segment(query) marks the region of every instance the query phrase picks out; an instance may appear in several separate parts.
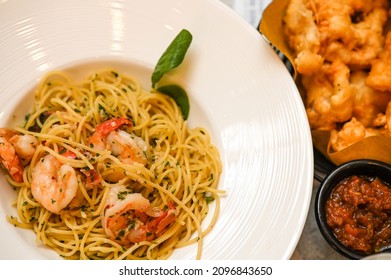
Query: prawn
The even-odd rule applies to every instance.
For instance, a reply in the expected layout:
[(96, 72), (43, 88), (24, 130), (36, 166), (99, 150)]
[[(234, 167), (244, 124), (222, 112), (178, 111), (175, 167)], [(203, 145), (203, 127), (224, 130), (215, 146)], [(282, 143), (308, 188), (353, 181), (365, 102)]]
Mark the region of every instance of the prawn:
[(176, 220), (178, 213), (175, 207), (172, 203), (168, 204), (168, 208), (165, 212), (156, 207), (151, 207), (149, 200), (145, 198), (139, 193), (134, 193), (130, 188), (120, 185), (111, 187), (105, 206), (104, 214), (102, 216), (102, 222), (106, 235), (111, 239), (125, 246), (143, 241), (152, 240), (160, 235)]
[(38, 139), (33, 136), (29, 135), (18, 135), (15, 131), (7, 129), (2, 128), (0, 131), (0, 157), (2, 165), (6, 168), (13, 179), (14, 180), (19, 183), (23, 181), (23, 167), (29, 163), (35, 152), (36, 148), (38, 144)]
[(69, 204), (76, 195), (78, 188), (78, 182), (75, 169), (67, 164), (63, 164), (52, 155), (49, 154), (39, 160), (32, 173), (31, 191), (33, 196), (44, 208), (53, 213), (57, 214)]
[(125, 125), (132, 125), (132, 122), (128, 118), (122, 117), (111, 119), (106, 121), (97, 126), (95, 131), (89, 139), (87, 144), (99, 151), (108, 150), (121, 161), (128, 164), (136, 162), (146, 166), (147, 161), (146, 154), (147, 146), (145, 142), (142, 138), (119, 129), (120, 126)]

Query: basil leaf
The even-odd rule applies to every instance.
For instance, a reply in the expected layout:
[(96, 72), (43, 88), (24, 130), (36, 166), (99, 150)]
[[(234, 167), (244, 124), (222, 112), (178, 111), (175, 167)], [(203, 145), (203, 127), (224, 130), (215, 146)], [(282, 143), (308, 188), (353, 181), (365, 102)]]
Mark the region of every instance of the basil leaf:
[(186, 120), (187, 119), (189, 114), (190, 104), (189, 99), (186, 92), (183, 88), (178, 85), (168, 85), (157, 88), (159, 89), (156, 90), (161, 93), (169, 96), (175, 100), (176, 104), (180, 107), (184, 120)]
[(160, 80), (165, 73), (175, 68), (181, 64), (190, 45), (192, 40), (192, 36), (190, 32), (185, 29), (183, 29), (174, 39), (160, 58), (157, 63), (151, 78), (152, 84), (152, 88), (155, 88), (156, 85)]

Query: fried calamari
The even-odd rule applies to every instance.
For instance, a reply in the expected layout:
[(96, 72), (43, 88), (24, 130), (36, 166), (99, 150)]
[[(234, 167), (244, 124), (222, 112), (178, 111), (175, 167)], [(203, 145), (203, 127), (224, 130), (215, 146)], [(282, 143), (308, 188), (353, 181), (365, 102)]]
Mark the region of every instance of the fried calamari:
[(335, 151), (339, 151), (364, 138), (373, 135), (391, 133), (391, 105), (387, 107), (391, 99), (391, 35), (386, 35), (385, 27), (389, 17), (389, 4), (387, 0), (368, 1), (362, 0), (290, 0), (283, 19), (285, 36), (295, 56), (294, 65), (300, 76), (300, 81), (304, 91), (306, 112), (312, 130), (326, 130), (331, 132), (330, 147)]
[(379, 58), (372, 61), (372, 66), (368, 76), (366, 80), (367, 85), (377, 90), (382, 91), (387, 91), (391, 92), (391, 33), (388, 33), (385, 41), (384, 50), (380, 53)]

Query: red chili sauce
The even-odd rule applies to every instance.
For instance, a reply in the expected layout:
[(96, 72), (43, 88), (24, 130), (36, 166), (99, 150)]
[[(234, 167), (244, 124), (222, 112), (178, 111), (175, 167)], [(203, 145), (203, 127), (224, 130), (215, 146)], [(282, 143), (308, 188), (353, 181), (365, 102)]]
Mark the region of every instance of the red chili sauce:
[(378, 178), (355, 175), (344, 179), (340, 182), (332, 192), (326, 203), (326, 211), (327, 223), (332, 229), (336, 237), (345, 245), (355, 250), (361, 251), (367, 254), (372, 254), (391, 244), (391, 190), (389, 186)]

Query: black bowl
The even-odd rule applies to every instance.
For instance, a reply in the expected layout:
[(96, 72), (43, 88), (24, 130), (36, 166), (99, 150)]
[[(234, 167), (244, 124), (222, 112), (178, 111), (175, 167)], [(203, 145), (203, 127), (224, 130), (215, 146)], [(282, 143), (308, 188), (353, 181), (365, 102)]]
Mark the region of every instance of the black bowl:
[(350, 259), (361, 259), (368, 256), (366, 253), (351, 249), (340, 242), (334, 234), (328, 224), (327, 226), (325, 205), (327, 200), (335, 186), (343, 179), (353, 175), (360, 175), (380, 178), (382, 181), (391, 185), (391, 165), (381, 162), (373, 160), (354, 160), (341, 165), (335, 168), (332, 172), (328, 174), (320, 184), (320, 185), (315, 198), (315, 215), (316, 221), (321, 233), (327, 242), (339, 253)]

